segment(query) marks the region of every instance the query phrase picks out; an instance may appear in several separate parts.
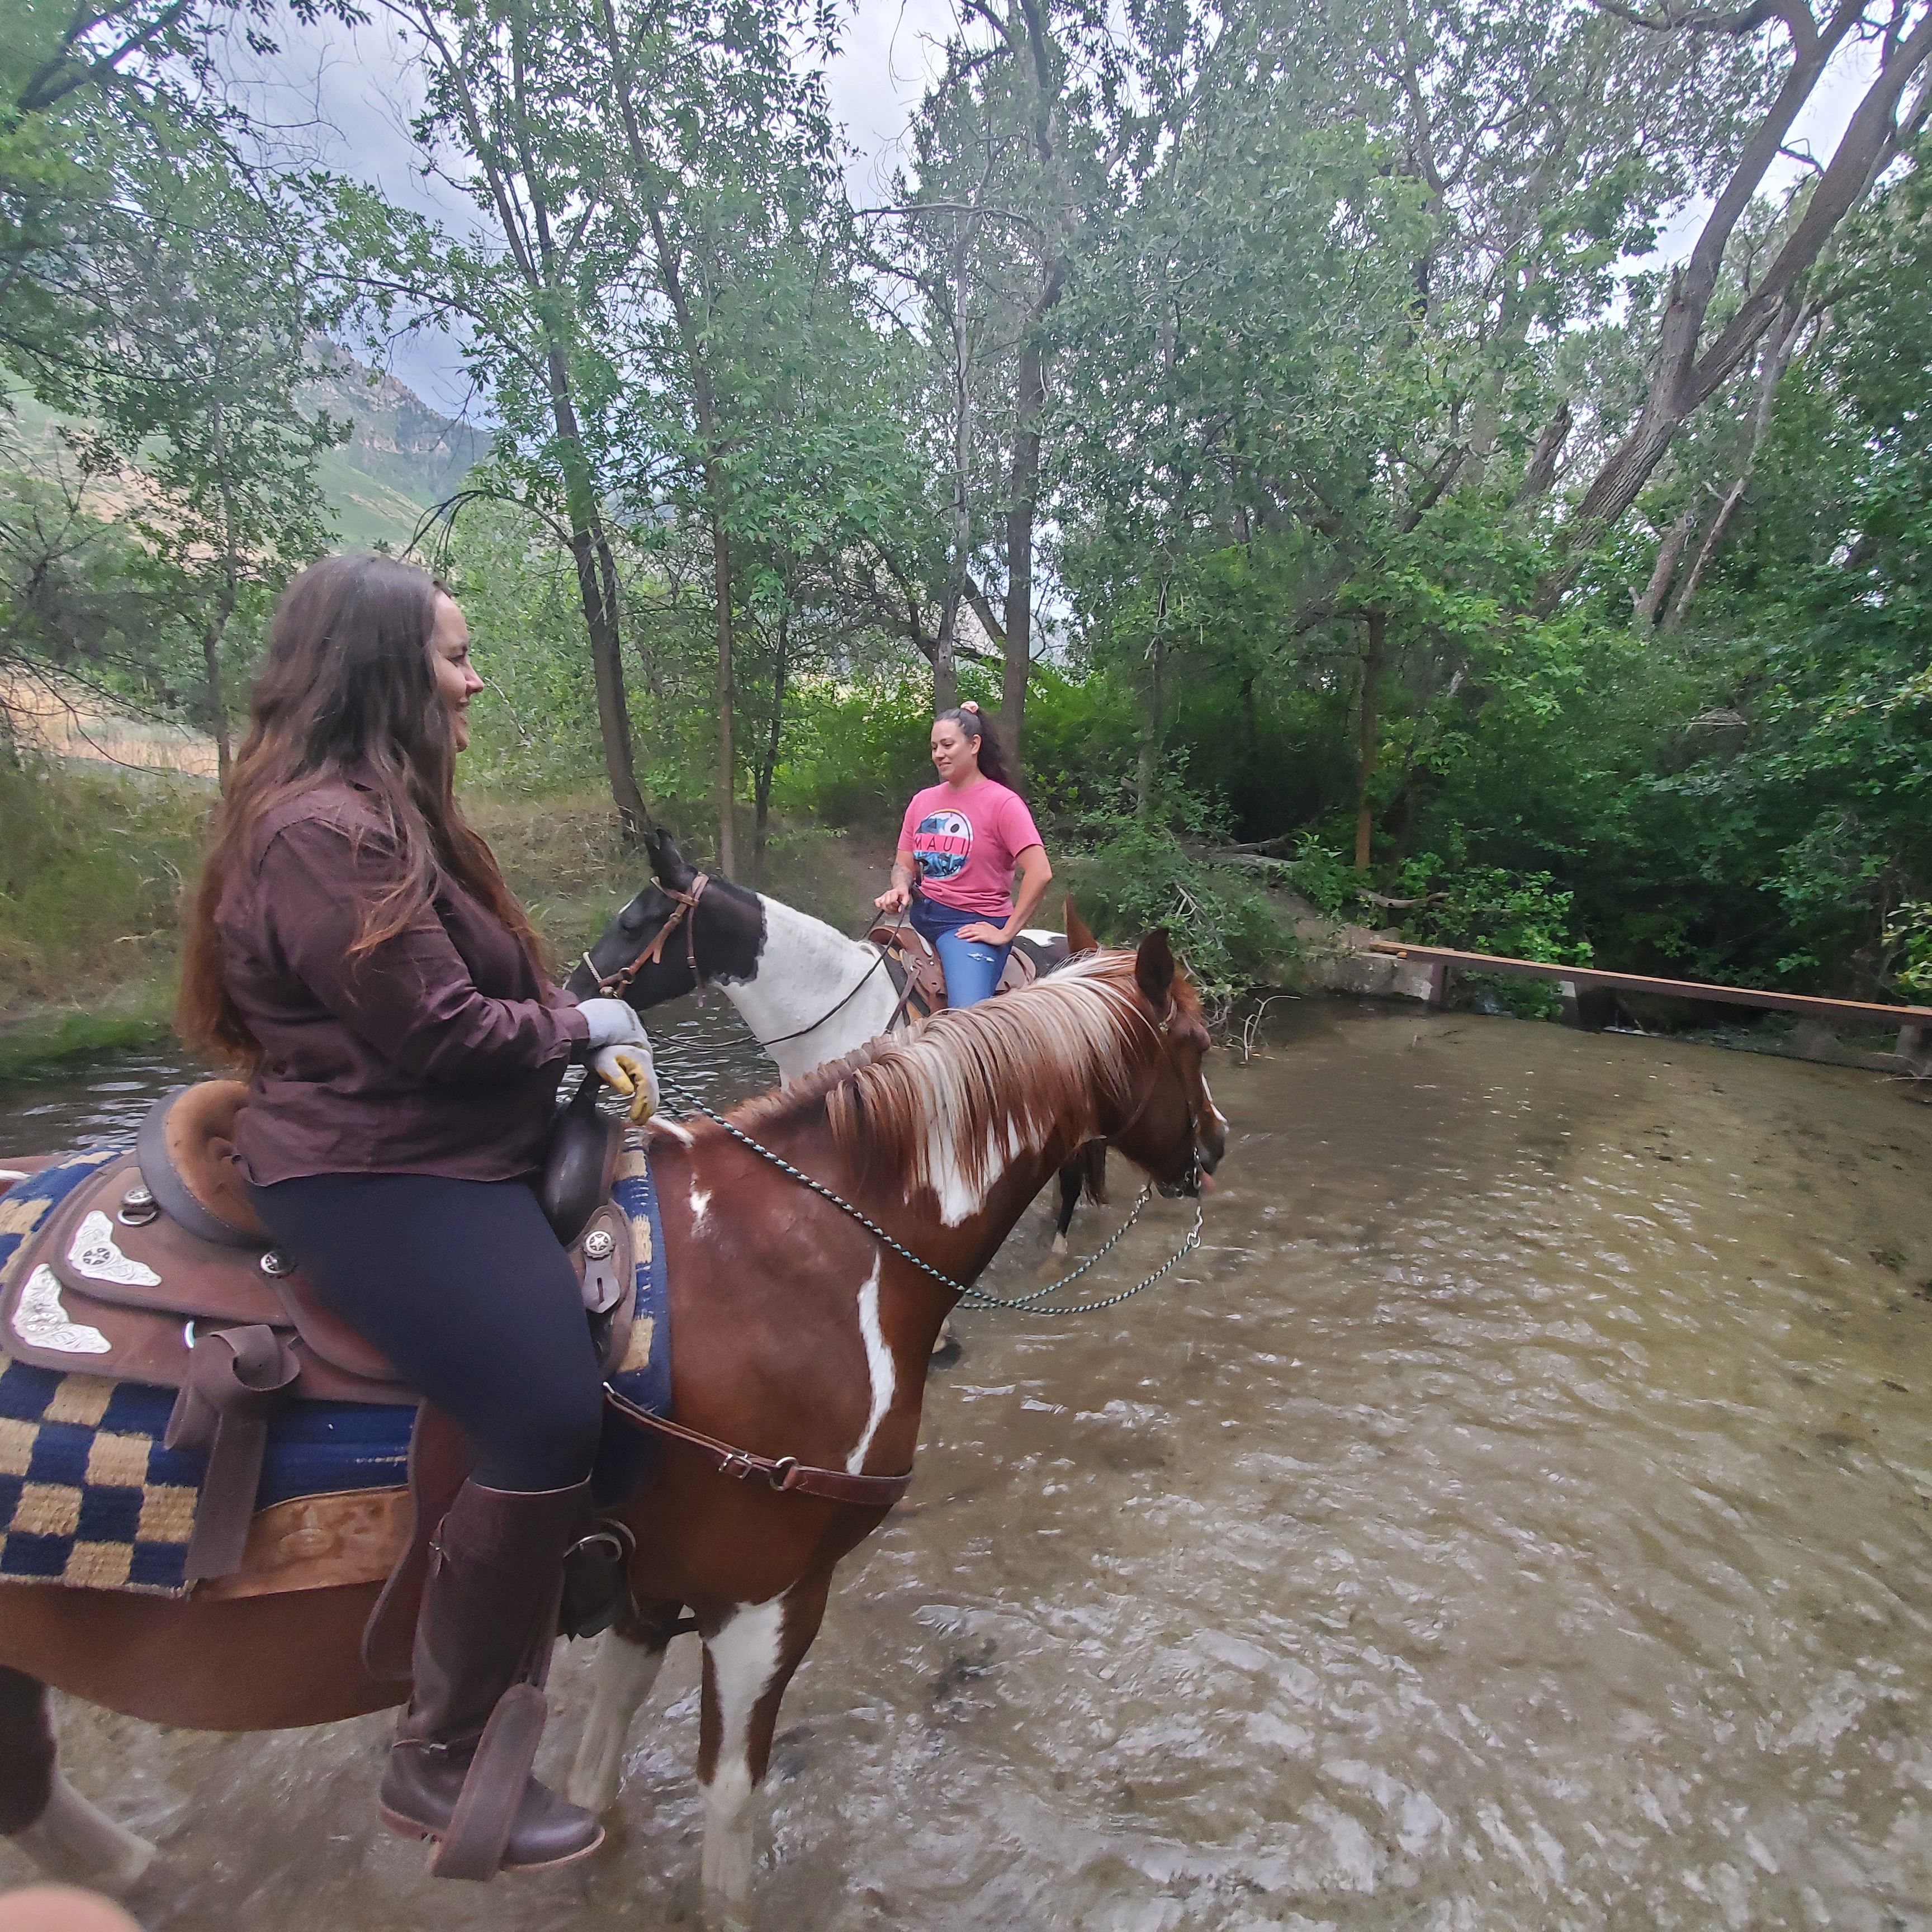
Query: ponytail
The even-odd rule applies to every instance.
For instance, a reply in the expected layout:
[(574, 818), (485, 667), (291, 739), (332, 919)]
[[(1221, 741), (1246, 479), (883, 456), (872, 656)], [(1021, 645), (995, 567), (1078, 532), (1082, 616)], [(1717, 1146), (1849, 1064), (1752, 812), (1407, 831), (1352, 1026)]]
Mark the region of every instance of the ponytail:
[(964, 736), (976, 742), (978, 768), (982, 776), (1016, 790), (1003, 749), (989, 724), (983, 718), (976, 701), (968, 700), (962, 706), (939, 712), (934, 721), (956, 724)]

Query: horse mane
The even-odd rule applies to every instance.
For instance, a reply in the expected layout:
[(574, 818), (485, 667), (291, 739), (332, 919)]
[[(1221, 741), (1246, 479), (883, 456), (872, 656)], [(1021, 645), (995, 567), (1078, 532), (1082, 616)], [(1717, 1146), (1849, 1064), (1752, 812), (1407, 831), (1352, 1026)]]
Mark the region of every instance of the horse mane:
[[(1021, 992), (940, 1012), (907, 1033), (880, 1036), (842, 1059), (817, 1067), (794, 1083), (739, 1107), (730, 1117), (748, 1132), (790, 1124), (822, 1106), (838, 1150), (868, 1169), (904, 1173), (910, 1190), (929, 1186), (945, 1200), (956, 1189), (976, 1199), (1004, 1165), (1023, 1151), (1066, 1154), (1096, 1133), (1103, 1110), (1130, 1102), (1135, 1047), (1153, 1028), (1136, 983), (1133, 952), (1100, 950), (1078, 959)], [(1173, 997), (1185, 1011), (1198, 1011), (1193, 990), (1177, 976)]]

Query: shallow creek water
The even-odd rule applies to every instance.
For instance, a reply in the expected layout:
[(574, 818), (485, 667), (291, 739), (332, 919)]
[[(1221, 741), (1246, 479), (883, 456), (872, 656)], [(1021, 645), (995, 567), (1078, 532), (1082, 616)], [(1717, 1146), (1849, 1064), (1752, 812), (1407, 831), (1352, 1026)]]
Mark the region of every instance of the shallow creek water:
[[(775, 1928), (1165, 1928), (1932, 1927), (1932, 1114), (1869, 1076), (1660, 1041), (1310, 1000), (1271, 1008), (1265, 1058), (1211, 1069), (1234, 1133), (1201, 1251), (1166, 1288), (1072, 1323), (965, 1316), (964, 1360), (931, 1385), (919, 1472), (909, 1500), (846, 1564), (821, 1636), (788, 1697), (770, 1785), (757, 1923)], [(370, 1804), (388, 1720), (254, 1737), (173, 1732), (65, 1705), (67, 1768), (82, 1790), (161, 1844), (166, 1860), (137, 1901), (151, 1926), (650, 1932), (697, 1914), (696, 1645), (680, 1639), (635, 1735), (610, 1846), (586, 1867), (476, 1888), (429, 1881), (422, 1850), (380, 1834)], [(148, 1062), (73, 1090), (0, 1089), (0, 1154), (114, 1130), (172, 1070)], [(759, 1078), (716, 1006), (656, 1028), (674, 1072), (706, 1064), (721, 1099)], [(1189, 1210), (1160, 1203), (1093, 1276), (1122, 1286), (1172, 1250)], [(560, 1654), (543, 1766), (562, 1775), (586, 1699), (588, 1654)], [(1042, 1202), (1008, 1244), (993, 1285), (1034, 1286), (1049, 1231)], [(1119, 1210), (1076, 1221), (1076, 1247), (1091, 1249)], [(0, 1884), (27, 1875), (0, 1844)]]

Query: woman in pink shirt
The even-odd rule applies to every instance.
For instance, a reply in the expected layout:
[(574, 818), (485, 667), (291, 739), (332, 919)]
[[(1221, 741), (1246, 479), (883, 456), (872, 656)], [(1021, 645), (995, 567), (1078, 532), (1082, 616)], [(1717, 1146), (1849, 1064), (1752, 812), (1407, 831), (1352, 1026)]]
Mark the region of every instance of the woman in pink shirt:
[[(911, 904), (910, 923), (935, 949), (944, 970), (949, 1004), (962, 1008), (991, 997), (997, 987), (1013, 940), (1034, 914), (1052, 878), (1052, 868), (1028, 806), (1009, 783), (1001, 749), (973, 702), (940, 713), (932, 729), (932, 758), (942, 782), (916, 793), (906, 811), (889, 889), (874, 901), (880, 910), (895, 912)], [(1020, 874), (1017, 896), (1012, 886), (1016, 868)]]

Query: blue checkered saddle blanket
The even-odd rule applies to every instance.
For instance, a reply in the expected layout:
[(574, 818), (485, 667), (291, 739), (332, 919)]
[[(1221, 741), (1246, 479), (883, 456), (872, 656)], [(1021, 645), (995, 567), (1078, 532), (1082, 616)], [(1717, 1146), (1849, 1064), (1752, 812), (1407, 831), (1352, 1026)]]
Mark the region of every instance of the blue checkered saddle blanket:
[[(194, 1587), (184, 1574), (207, 1460), (206, 1449), (164, 1447), (163, 1437), (177, 1396), (176, 1390), (29, 1365), (0, 1352), (0, 1582), (38, 1582), (182, 1596)], [(254, 1505), (258, 1514), (298, 1498), (343, 1497), (404, 1485), (412, 1408), (301, 1400), (286, 1405), (272, 1419)], [(662, 1413), (669, 1407), (670, 1366), (662, 1235), (648, 1158), (634, 1149), (625, 1154), (612, 1197), (631, 1223), (637, 1294), (625, 1355), (611, 1367), (610, 1384), (638, 1406)], [(0, 1194), (0, 1297), (31, 1234), (68, 1194), (123, 1150), (93, 1149), (44, 1169)], [(610, 1427), (596, 1480), (599, 1496), (612, 1501), (649, 1479), (652, 1450), (633, 1430)]]

